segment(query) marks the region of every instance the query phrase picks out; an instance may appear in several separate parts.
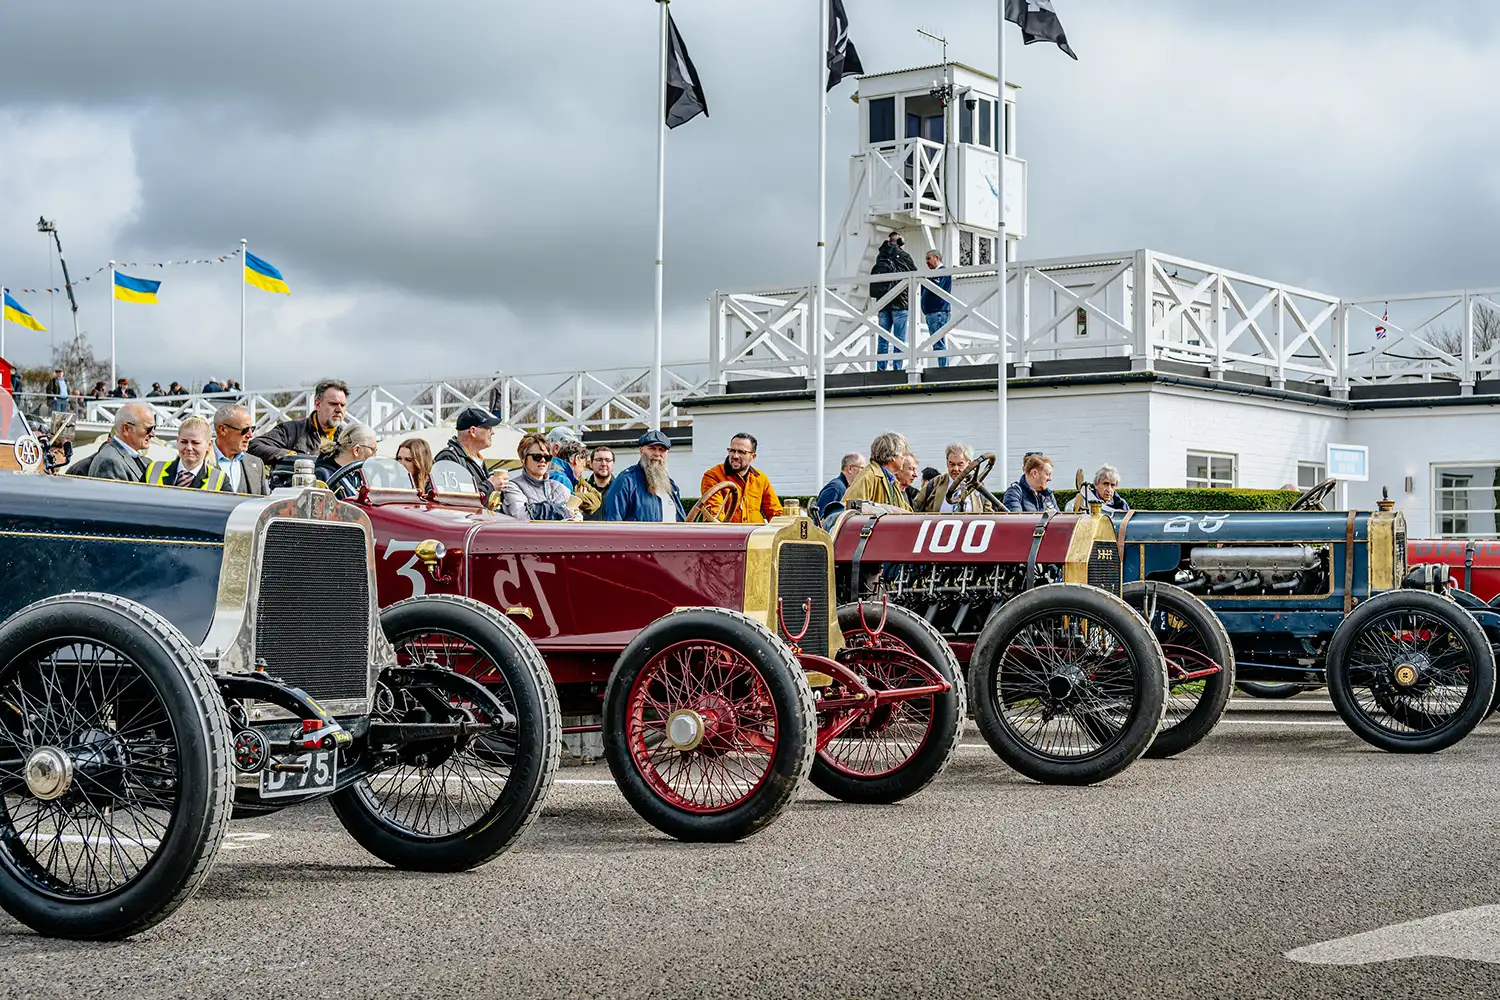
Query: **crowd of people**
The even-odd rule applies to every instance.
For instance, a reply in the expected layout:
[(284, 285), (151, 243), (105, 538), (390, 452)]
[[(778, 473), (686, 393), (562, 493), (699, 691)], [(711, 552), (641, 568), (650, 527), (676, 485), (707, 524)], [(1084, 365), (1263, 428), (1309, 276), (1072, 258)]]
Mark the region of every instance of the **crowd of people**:
[[(116, 379), (114, 387), (110, 388), (105, 380), (96, 380), (88, 390), (71, 384), (62, 368), (56, 368), (43, 387), (43, 393), (47, 398), (47, 405), (51, 412), (82, 412), (87, 400), (108, 399), (164, 399), (192, 395), (191, 390), (174, 380), (164, 388), (160, 382), (152, 382), (149, 389), (142, 393), (138, 385), (123, 377)], [(212, 378), (206, 382), (201, 390), (202, 394), (238, 393), (243, 391), (237, 380)]]
[[(436, 465), (454, 466), (491, 507), (521, 520), (593, 520), (667, 522), (686, 520), (681, 491), (669, 472), (670, 438), (660, 430), (648, 430), (636, 440), (637, 462), (619, 472), (611, 446), (587, 447), (574, 429), (563, 427), (522, 436), (516, 451), (520, 466), (514, 474), (487, 466), (485, 457), (501, 419), (492, 412), (471, 406), (457, 416), (453, 438), (435, 454), (420, 436), (401, 441), (395, 455), (419, 491), (431, 489)], [(375, 457), (379, 440), (371, 427), (347, 419), (348, 385), (339, 379), (324, 379), (315, 386), (313, 407), (307, 417), (286, 420), (257, 435), (248, 408), (235, 401), (219, 407), (211, 420), (190, 416), (177, 426), (175, 459), (150, 462), (143, 455), (156, 433), (156, 412), (148, 402), (132, 401), (118, 407), (109, 438), (94, 454), (66, 468), (69, 474), (166, 486), (254, 495), (270, 492), (270, 471), (290, 457), (315, 457), (316, 480), (330, 483), (346, 465)], [(818, 518), (856, 501), (870, 501), (899, 509), (929, 512), (1055, 511), (1059, 506), (1050, 488), (1053, 461), (1037, 451), (1025, 454), (1020, 477), (998, 497), (978, 489), (955, 496), (952, 488), (974, 462), (973, 448), (960, 442), (945, 447), (943, 468), (923, 468), (903, 435), (890, 430), (873, 438), (868, 459), (857, 451), (843, 456), (839, 473), (816, 495), (811, 513)], [(737, 523), (766, 523), (786, 509), (767, 473), (756, 466), (759, 443), (754, 434), (738, 433), (729, 440), (724, 460), (703, 472), (698, 488), (704, 519)], [(1083, 498), (1113, 510), (1130, 509), (1119, 491), (1119, 470), (1104, 464), (1085, 488)], [(61, 472), (62, 455), (47, 464)]]

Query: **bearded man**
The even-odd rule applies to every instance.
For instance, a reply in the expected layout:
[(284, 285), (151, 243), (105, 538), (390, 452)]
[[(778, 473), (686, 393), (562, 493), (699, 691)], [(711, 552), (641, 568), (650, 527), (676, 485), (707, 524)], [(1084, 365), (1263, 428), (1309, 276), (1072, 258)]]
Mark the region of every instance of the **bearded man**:
[(638, 463), (618, 474), (611, 485), (604, 501), (604, 519), (613, 521), (668, 522), (685, 520), (678, 487), (670, 477), (667, 464), (670, 441), (661, 430), (651, 430), (641, 435), (637, 442), (640, 457)]

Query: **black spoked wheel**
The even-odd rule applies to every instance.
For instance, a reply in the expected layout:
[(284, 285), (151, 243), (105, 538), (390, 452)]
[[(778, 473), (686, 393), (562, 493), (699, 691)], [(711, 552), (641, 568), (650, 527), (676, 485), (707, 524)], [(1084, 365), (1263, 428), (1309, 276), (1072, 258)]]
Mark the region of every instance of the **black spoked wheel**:
[(1168, 676), (1168, 701), (1162, 726), (1145, 756), (1160, 759), (1186, 751), (1204, 739), (1223, 716), (1234, 685), (1234, 655), (1232, 642), (1221, 622), (1202, 601), (1181, 588), (1152, 581), (1134, 581), (1123, 588), (1122, 597), (1147, 620), (1166, 657)]
[(74, 594), (31, 604), (0, 626), (0, 905), (18, 919), (46, 935), (94, 939), (119, 938), (138, 933), (168, 916), (190, 896), (209, 869), (229, 821), (231, 782), (227, 712), (201, 659), (185, 638), (163, 618), (138, 604), (105, 595)]
[[(856, 709), (819, 713), (819, 734), (841, 727), (831, 739), (822, 739), (810, 778), (819, 789), (846, 802), (893, 803), (917, 793), (940, 774), (955, 753), (967, 714), (965, 685), (950, 647), (930, 624), (910, 610), (893, 606), (884, 609), (885, 625), (873, 638), (863, 624), (873, 627), (883, 612), (867, 605), (863, 621), (857, 603), (841, 607), (837, 613), (847, 646), (838, 658), (878, 691), (933, 687), (929, 668), (950, 685), (952, 690), (883, 705), (867, 712)], [(824, 699), (848, 696), (837, 683), (821, 692)]]
[(970, 698), (980, 730), (996, 753), (1019, 772), (1040, 782), (1085, 785), (1113, 776), (1140, 757), (1154, 740), (1163, 716), (1166, 694), (1166, 671), (1162, 649), (1143, 620), (1123, 600), (1099, 589), (1080, 585), (1058, 584), (1039, 587), (1008, 602), (988, 623), (977, 641), (969, 669)]
[(556, 692), (539, 653), (519, 629), (492, 609), (467, 599), (446, 596), (415, 598), (390, 606), (381, 615), (382, 626), (397, 652), (398, 667), (386, 672), (377, 688), (375, 722), (434, 727), (413, 737), (397, 736), (370, 749), (380, 770), (331, 797), (334, 810), (349, 833), (372, 854), (399, 868), (428, 871), (463, 871), (484, 863), (511, 846), (539, 813), (560, 759), (561, 721)]
[(1496, 692), (1496, 669), (1493, 651), (1479, 623), (1454, 602), (1436, 594), (1419, 591), (1400, 591), (1379, 595), (1358, 606), (1344, 619), (1329, 645), (1327, 671), (1329, 690), (1336, 709), (1355, 733), (1373, 745), (1392, 752), (1432, 752), (1449, 747), (1467, 735), (1487, 714)]

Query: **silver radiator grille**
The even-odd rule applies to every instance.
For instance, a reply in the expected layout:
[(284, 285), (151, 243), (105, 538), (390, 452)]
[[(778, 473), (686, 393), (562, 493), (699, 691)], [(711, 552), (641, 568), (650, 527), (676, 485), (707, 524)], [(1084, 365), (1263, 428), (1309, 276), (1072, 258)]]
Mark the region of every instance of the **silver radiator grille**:
[(370, 600), (365, 533), (359, 525), (276, 519), (266, 529), (256, 608), (255, 640), (257, 657), (265, 661), (267, 674), (322, 700), (368, 697)]

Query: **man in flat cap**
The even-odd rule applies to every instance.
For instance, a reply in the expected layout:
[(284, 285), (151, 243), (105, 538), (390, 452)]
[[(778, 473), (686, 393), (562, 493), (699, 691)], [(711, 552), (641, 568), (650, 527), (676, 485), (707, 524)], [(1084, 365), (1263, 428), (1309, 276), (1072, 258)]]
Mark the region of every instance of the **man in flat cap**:
[(617, 475), (610, 487), (604, 502), (604, 519), (613, 521), (668, 522), (685, 520), (678, 487), (668, 474), (667, 459), (671, 443), (661, 430), (649, 430), (636, 440), (640, 456), (638, 463)]
[(495, 490), (486, 470), (482, 456), (483, 451), (489, 447), (493, 439), (493, 429), (501, 423), (500, 419), (491, 412), (475, 407), (468, 407), (459, 414), (456, 421), (456, 434), (433, 458), (434, 465), (446, 461), (455, 463), (468, 470), (474, 479), (477, 490), (488, 500), (489, 494)]

